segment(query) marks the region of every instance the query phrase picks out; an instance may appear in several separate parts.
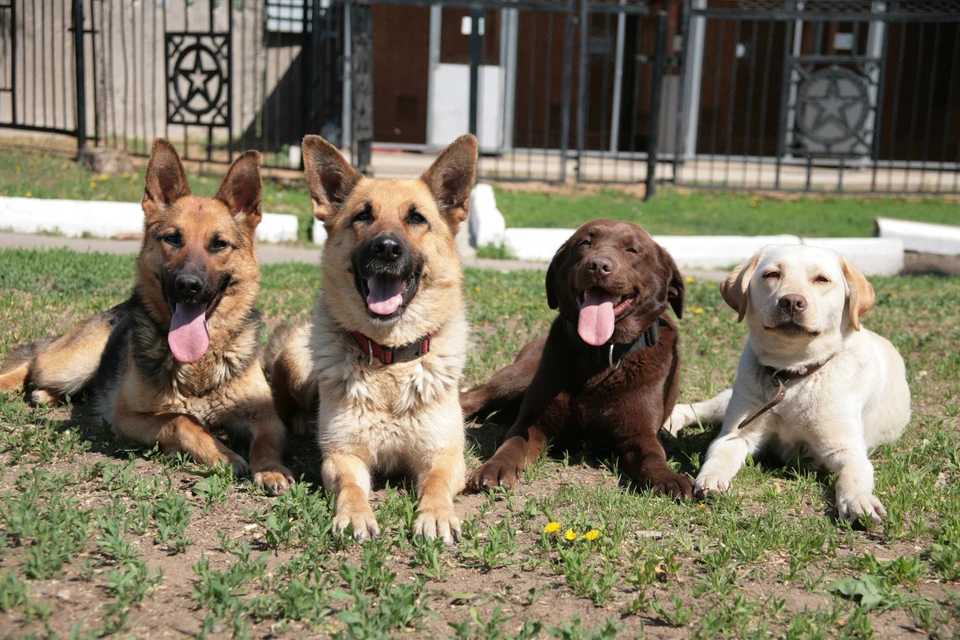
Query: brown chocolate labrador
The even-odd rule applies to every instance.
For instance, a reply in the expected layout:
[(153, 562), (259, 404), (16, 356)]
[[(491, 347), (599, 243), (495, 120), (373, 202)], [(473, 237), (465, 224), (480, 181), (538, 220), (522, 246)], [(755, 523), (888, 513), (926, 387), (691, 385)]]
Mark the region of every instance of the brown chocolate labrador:
[(496, 486), (511, 487), (526, 464), (541, 455), (548, 440), (567, 437), (606, 441), (617, 452), (622, 470), (640, 485), (651, 487), (660, 494), (692, 498), (692, 480), (671, 470), (657, 433), (676, 403), (679, 378), (678, 330), (665, 313), (669, 305), (679, 319), (684, 305), (685, 283), (672, 257), (636, 224), (600, 219), (585, 224), (556, 253), (545, 276), (548, 305), (560, 311), (548, 334), (523, 347), (514, 363), (499, 371), (486, 383), (460, 396), (461, 405), (467, 417), (502, 409), (521, 400), (518, 416), (495, 455), (473, 473), (466, 485), (475, 492)]

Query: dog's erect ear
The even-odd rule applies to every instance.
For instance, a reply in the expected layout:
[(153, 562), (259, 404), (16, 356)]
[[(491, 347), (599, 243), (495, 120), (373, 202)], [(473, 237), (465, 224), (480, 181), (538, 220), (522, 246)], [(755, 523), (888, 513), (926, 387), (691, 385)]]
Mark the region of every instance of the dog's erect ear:
[(659, 247), (664, 272), (664, 276), (667, 288), (667, 300), (677, 317), (682, 319), (682, 315), (685, 301), (685, 283), (684, 279), (671, 255), (663, 248), (663, 247)]
[(557, 288), (565, 285), (556, 281), (561, 267), (561, 263), (565, 262), (567, 250), (571, 243), (572, 238), (567, 241), (558, 249), (548, 267), (545, 280), (545, 285), (548, 304), (550, 309), (557, 309), (559, 305), (559, 300), (557, 294)]
[(225, 203), (240, 226), (246, 228), (249, 234), (253, 232), (262, 219), (262, 183), (260, 171), (261, 153), (250, 150), (240, 155), (230, 168), (221, 185), (216, 195), (217, 199)]
[(728, 305), (738, 312), (738, 322), (742, 322), (746, 314), (749, 302), (748, 290), (750, 281), (759, 261), (761, 253), (757, 253), (748, 261), (738, 266), (720, 285), (721, 295)]
[(340, 205), (345, 201), (362, 177), (346, 160), (336, 147), (317, 135), (304, 136), (302, 147), (306, 181), (311, 194), (314, 216), (327, 226), (331, 223)]
[(868, 311), (873, 305), (875, 298), (873, 286), (869, 283), (861, 272), (848, 263), (845, 259), (841, 258), (840, 262), (847, 286), (847, 308), (852, 326), (857, 331), (861, 330), (860, 317)]
[(164, 139), (158, 139), (154, 142), (146, 173), (144, 196), (142, 202), (142, 207), (147, 220), (163, 212), (167, 207), (178, 199), (191, 194), (182, 162), (171, 143)]
[(422, 179), (430, 189), (441, 213), (456, 236), (460, 222), (467, 219), (469, 212), (470, 195), (474, 184), (478, 154), (478, 142), (475, 136), (468, 134), (459, 137), (444, 150), (440, 154), (428, 170), (423, 174)]

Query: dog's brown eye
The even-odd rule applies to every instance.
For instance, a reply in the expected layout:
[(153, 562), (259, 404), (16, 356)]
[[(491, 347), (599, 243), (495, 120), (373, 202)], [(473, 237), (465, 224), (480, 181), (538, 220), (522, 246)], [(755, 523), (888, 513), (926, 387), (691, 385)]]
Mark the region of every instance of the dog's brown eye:
[(369, 224), (374, 221), (374, 217), (372, 213), (372, 209), (368, 202), (368, 204), (352, 218), (352, 223), (356, 223)]
[(176, 232), (165, 235), (160, 240), (169, 246), (174, 249), (179, 249), (182, 245), (182, 239), (180, 233)]
[(209, 250), (213, 253), (217, 253), (226, 249), (231, 246), (229, 243), (222, 239), (216, 238), (210, 245)]
[(767, 273), (762, 276), (766, 279), (778, 279), (780, 278), (780, 274), (778, 272), (772, 271)]
[(589, 239), (584, 239), (584, 240), (580, 242), (578, 246), (592, 246), (592, 241)]
[(411, 210), (406, 219), (406, 223), (411, 224), (418, 225), (427, 223), (426, 218), (421, 214), (415, 210)]
[(639, 254), (639, 251), (636, 249), (632, 247), (630, 247), (625, 250), (628, 252), (636, 254)]
[(828, 278), (822, 275), (820, 275), (815, 278), (814, 282), (819, 283), (829, 283), (830, 281)]

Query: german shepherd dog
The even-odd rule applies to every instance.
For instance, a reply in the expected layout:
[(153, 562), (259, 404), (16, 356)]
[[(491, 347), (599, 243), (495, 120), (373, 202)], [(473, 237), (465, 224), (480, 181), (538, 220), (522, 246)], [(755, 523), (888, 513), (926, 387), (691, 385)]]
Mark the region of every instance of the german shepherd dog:
[[(230, 464), (237, 474), (253, 473), (254, 483), (273, 494), (283, 493), (294, 478), (282, 464), (286, 432), (273, 407), (271, 393), (258, 359), (260, 315), (253, 305), (259, 286), (259, 269), (254, 247), (255, 230), (261, 219), (260, 153), (248, 150), (233, 163), (215, 198), (192, 196), (182, 164), (170, 142), (156, 140), (149, 162), (142, 205), (145, 216), (144, 240), (137, 262), (137, 283), (130, 299), (82, 323), (64, 336), (47, 339), (16, 349), (0, 367), (0, 390), (11, 390), (32, 382), (31, 400), (38, 405), (91, 389), (96, 410), (121, 437), (148, 446), (158, 443), (165, 454), (186, 453), (197, 462)], [(252, 437), (250, 465), (207, 431), (220, 426)]]
[(310, 324), (291, 331), (273, 361), (273, 391), (279, 414), (288, 422), (304, 424), (300, 412), (315, 412), (324, 486), (336, 495), (335, 531), (343, 532), (352, 525), (354, 539), (363, 541), (380, 533), (368, 500), (372, 472), (411, 474), (416, 486), (420, 514), (414, 525), (415, 536), (442, 539), (449, 545), (460, 535), (460, 524), (453, 507), (453, 498), (464, 488), (465, 468), (464, 453), (465, 433), (457, 389), (466, 357), (468, 337), (460, 260), (455, 243), (458, 227), (467, 217), (479, 149), (476, 138), (468, 135), (455, 140), (420, 178), (411, 180), (367, 179), (353, 170), (336, 148), (317, 136), (307, 136), (303, 143), (305, 168), (316, 217), (323, 222), (328, 235), (322, 259), (322, 289)]

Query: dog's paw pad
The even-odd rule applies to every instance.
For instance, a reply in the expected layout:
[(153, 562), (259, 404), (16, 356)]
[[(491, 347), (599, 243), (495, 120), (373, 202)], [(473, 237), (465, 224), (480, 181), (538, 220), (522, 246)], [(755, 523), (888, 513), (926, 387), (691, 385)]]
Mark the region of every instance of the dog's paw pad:
[(414, 535), (419, 538), (428, 539), (440, 538), (449, 546), (460, 540), (461, 535), (460, 522), (454, 511), (448, 508), (429, 510), (421, 512), (414, 525)]
[(510, 489), (516, 482), (520, 471), (513, 464), (505, 464), (492, 460), (479, 467), (471, 476), (467, 482), (468, 488), (477, 492), (490, 490), (499, 487)]
[(262, 470), (254, 473), (253, 480), (256, 486), (266, 491), (271, 495), (276, 496), (281, 495), (286, 492), (290, 485), (294, 483), (292, 473), (284, 467), (280, 466), (276, 469), (272, 470)]
[(727, 491), (731, 485), (730, 479), (723, 478), (716, 476), (698, 476), (694, 483), (694, 495), (698, 498), (702, 499), (707, 497), (712, 494), (718, 494)]
[(338, 513), (335, 517), (333, 523), (333, 528), (336, 533), (346, 535), (348, 528), (352, 525), (353, 531), (352, 536), (357, 542), (362, 543), (368, 540), (379, 536), (380, 532), (379, 526), (371, 510), (366, 512)]
[(46, 391), (41, 389), (34, 389), (30, 394), (30, 401), (32, 405), (40, 407), (41, 406), (54, 406), (58, 404), (58, 398)]
[(866, 522), (879, 523), (887, 514), (880, 500), (872, 494), (860, 494), (840, 497), (837, 502), (838, 514), (841, 519), (853, 522)]
[(657, 495), (669, 496), (678, 499), (689, 499), (693, 497), (693, 483), (687, 476), (675, 473), (670, 476), (658, 479), (652, 482), (651, 485)]

